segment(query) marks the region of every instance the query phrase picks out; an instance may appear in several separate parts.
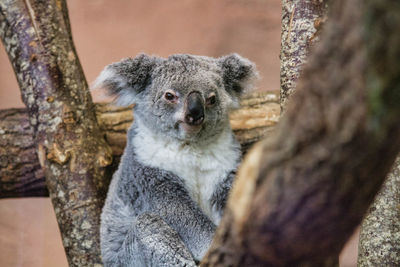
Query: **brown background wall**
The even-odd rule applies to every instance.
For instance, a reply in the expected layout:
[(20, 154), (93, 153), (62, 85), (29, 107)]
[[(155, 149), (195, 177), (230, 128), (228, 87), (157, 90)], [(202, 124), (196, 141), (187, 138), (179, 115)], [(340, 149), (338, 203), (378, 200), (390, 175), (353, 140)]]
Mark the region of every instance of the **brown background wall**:
[[(162, 56), (166, 56), (176, 53), (186, 53), (212, 56), (216, 57), (235, 52), (256, 62), (261, 76), (258, 88), (265, 90), (278, 90), (279, 84), (279, 59), (281, 6), (279, 0), (184, 0), (174, 1), (152, 0), (135, 0), (131, 1), (121, 0), (108, 1), (104, 0), (96, 0), (86, 1), (70, 0), (68, 3), (74, 40), (86, 76), (89, 83), (94, 80), (105, 65), (125, 57), (134, 56), (141, 52)], [(2, 48), (0, 52), (0, 108), (22, 106), (16, 81), (7, 58)]]
[[(279, 90), (279, 60), (281, 0), (182, 0), (176, 1), (154, 0), (91, 0), (87, 1), (69, 0), (68, 4), (74, 40), (88, 83), (92, 82), (105, 65), (123, 58), (142, 52), (164, 56), (176, 53), (188, 53), (218, 57), (229, 53), (236, 52), (256, 62), (261, 76), (258, 86), (258, 90)], [(53, 211), (49, 199), (37, 198), (36, 199), (0, 200), (0, 266), (25, 266), (29, 267), (44, 266), (67, 266)], [(15, 77), (2, 46), (0, 44), (0, 109), (14, 107), (23, 107)], [(343, 255), (342, 266), (354, 266), (354, 249), (356, 241), (350, 244), (350, 250)], [(99, 91), (93, 91), (95, 101), (104, 100)]]

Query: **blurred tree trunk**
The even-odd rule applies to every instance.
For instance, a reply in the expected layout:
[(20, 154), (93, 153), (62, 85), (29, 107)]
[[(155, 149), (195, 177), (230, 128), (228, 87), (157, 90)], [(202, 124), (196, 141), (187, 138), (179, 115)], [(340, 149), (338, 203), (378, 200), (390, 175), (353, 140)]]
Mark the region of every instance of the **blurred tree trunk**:
[[(328, 5), (327, 0), (317, 1), (312, 0), (300, 1), (298, 0), (294, 1), (282, 0), (282, 18), (280, 66), (281, 83), (280, 92), (280, 104), (282, 116), (289, 102), (289, 97), (296, 91), (296, 84), (301, 74), (303, 65), (306, 64), (310, 52), (320, 39), (323, 27), (327, 19)], [(336, 257), (328, 258), (325, 262), (321, 262), (321, 265), (328, 266), (339, 266), (339, 255)]]
[[(35, 150), (40, 165), (46, 178), (46, 184), (53, 204), (67, 257), (70, 266), (101, 266), (99, 239), (99, 223), (101, 210), (108, 185), (108, 179), (105, 179), (105, 167), (111, 163), (112, 158), (111, 151), (100, 130), (95, 115), (94, 108), (85, 78), (73, 44), (65, 1), (21, 0), (0, 0), (0, 35), (17, 77), (23, 100), (26, 106), (34, 142), (30, 148)], [(32, 166), (36, 174), (41, 175), (36, 166)]]
[(359, 223), (384, 180), (400, 148), (400, 64), (398, 60), (400, 56), (400, 6), (397, 0), (338, 0), (333, 3), (321, 42), (317, 47), (304, 70), (287, 110), (273, 134), (252, 149), (243, 163), (229, 200), (225, 215), (218, 229), (211, 248), (202, 262), (202, 266), (330, 266), (336, 264), (336, 259), (345, 243)]
[[(33, 130), (29, 123), (28, 115), (26, 109), (9, 109), (0, 111), (0, 198), (13, 197), (48, 196), (48, 192), (45, 183), (44, 174), (40, 166), (35, 147), (33, 136)], [(260, 140), (276, 123), (279, 117), (279, 95), (275, 92), (264, 92), (247, 95), (241, 100), (241, 108), (230, 113), (230, 121), (236, 137), (241, 142), (243, 153), (255, 142)], [(118, 165), (119, 159), (126, 144), (126, 133), (128, 128), (132, 122), (132, 107), (117, 107), (103, 103), (101, 104), (95, 104), (96, 115), (101, 131), (105, 133), (106, 140), (112, 150), (114, 157), (114, 162), (106, 176), (113, 172)]]
[[(280, 104), (282, 116), (289, 102), (289, 98), (295, 91), (297, 81), (300, 77), (303, 65), (306, 64), (310, 51), (317, 43), (320, 39), (323, 27), (327, 19), (328, 5), (327, 0), (317, 1), (312, 0), (300, 1), (298, 0), (294, 1), (282, 0), (281, 48), (280, 61), (280, 80), (281, 84), (280, 91)], [(336, 257), (328, 258), (325, 262), (321, 262), (321, 265), (328, 266), (339, 266), (339, 255)]]

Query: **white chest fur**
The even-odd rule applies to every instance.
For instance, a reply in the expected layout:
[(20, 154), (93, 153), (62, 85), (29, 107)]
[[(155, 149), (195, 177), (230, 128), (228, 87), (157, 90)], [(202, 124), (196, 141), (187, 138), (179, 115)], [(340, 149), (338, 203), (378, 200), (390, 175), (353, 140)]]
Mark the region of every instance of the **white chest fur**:
[(204, 146), (184, 145), (180, 142), (155, 135), (144, 126), (139, 124), (138, 131), (132, 140), (139, 161), (146, 165), (169, 171), (180, 177), (183, 180), (188, 191), (193, 200), (198, 203), (200, 207), (203, 211), (215, 224), (219, 224), (220, 216), (212, 207), (210, 201), (211, 197), (215, 190), (216, 186), (224, 180), (229, 172), (236, 167), (240, 154), (240, 148), (234, 140), (230, 129), (224, 132), (211, 143)]

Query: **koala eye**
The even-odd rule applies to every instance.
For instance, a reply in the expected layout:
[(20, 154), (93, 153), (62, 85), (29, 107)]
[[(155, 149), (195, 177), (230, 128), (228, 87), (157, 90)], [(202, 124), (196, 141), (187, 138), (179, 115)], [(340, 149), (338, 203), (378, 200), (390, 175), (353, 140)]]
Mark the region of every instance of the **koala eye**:
[(211, 105), (215, 104), (216, 100), (216, 97), (214, 93), (213, 93), (206, 99), (206, 103), (207, 105)]
[(177, 97), (173, 92), (169, 91), (168, 91), (164, 94), (164, 98), (169, 101), (171, 102), (175, 102), (177, 98)]

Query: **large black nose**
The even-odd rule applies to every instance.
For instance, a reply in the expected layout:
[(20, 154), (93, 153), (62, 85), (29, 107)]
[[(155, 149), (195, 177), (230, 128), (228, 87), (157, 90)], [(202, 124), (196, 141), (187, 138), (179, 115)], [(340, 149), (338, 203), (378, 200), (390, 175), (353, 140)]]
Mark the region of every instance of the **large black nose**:
[(203, 99), (200, 93), (198, 92), (193, 92), (188, 95), (188, 96), (186, 100), (185, 121), (187, 124), (192, 125), (198, 125), (202, 123), (204, 119), (204, 106)]

